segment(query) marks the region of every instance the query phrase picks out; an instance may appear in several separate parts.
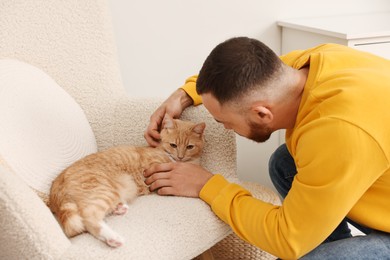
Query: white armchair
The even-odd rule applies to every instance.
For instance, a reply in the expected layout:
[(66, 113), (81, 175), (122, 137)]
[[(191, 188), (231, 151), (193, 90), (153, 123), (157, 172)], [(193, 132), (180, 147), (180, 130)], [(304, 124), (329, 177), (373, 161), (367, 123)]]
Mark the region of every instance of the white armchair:
[[(140, 100), (129, 97), (122, 86), (107, 0), (0, 0), (0, 59), (9, 58), (23, 61), (43, 70), (79, 104), (91, 127), (99, 150), (115, 145), (123, 144), (146, 145), (143, 137), (150, 115), (163, 100)], [(194, 258), (211, 248), (209, 256), (218, 259), (272, 259), (272, 256), (242, 241), (232, 234), (230, 228), (216, 217), (207, 205), (199, 199), (172, 197), (163, 197), (153, 194), (139, 198), (130, 205), (129, 213), (122, 217), (115, 216), (107, 218), (107, 222), (126, 239), (125, 245), (117, 249), (110, 248), (88, 234), (83, 234), (70, 239), (65, 236), (49, 209), (28, 182), (15, 171), (0, 152), (0, 259), (154, 259), (181, 260)], [(202, 106), (191, 108), (185, 111), (183, 118), (206, 123), (206, 145), (202, 163), (209, 171), (221, 173), (232, 181), (238, 182), (236, 172), (236, 152), (235, 135), (216, 123)], [(254, 195), (272, 203), (278, 203), (278, 197), (271, 191), (259, 185), (245, 183)], [(5, 120), (0, 124), (8, 124)], [(0, 98), (2, 88), (0, 83)]]

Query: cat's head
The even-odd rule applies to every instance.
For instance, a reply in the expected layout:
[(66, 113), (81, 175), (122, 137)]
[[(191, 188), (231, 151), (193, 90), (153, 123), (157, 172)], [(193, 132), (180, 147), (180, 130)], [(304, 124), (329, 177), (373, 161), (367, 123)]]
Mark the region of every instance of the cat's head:
[(166, 151), (175, 161), (187, 162), (197, 160), (200, 156), (202, 152), (204, 144), (204, 130), (206, 126), (204, 122), (198, 124), (188, 121), (183, 121), (178, 119), (174, 119), (168, 115), (165, 115), (163, 122), (161, 133), (161, 138), (160, 147)]

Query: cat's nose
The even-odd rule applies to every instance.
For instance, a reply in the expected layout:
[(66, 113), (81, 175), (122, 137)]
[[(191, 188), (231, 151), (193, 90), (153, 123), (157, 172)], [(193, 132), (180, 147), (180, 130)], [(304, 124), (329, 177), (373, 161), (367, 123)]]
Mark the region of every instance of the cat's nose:
[(183, 156), (178, 156), (178, 159), (181, 160), (185, 157)]

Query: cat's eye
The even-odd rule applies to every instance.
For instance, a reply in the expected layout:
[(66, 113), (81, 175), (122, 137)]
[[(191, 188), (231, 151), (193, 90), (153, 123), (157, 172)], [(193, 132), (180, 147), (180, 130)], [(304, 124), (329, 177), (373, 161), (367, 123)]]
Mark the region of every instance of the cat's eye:
[(177, 145), (174, 143), (170, 143), (170, 146), (173, 148), (177, 148)]
[(187, 145), (187, 149), (190, 150), (194, 148), (194, 145)]

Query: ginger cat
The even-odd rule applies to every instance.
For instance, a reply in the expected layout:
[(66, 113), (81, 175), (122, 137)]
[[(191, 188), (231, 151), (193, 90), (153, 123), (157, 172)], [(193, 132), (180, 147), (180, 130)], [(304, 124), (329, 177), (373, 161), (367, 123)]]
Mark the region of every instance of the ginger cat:
[(49, 203), (51, 211), (56, 214), (58, 220), (67, 236), (72, 237), (86, 231), (90, 233), (97, 238), (105, 242), (112, 247), (118, 247), (124, 244), (124, 239), (107, 225), (104, 221), (105, 216), (109, 214), (121, 215), (126, 213), (128, 208), (127, 203), (139, 196), (150, 193), (149, 189), (144, 182), (143, 172), (153, 164), (175, 161), (199, 163), (200, 156), (204, 145), (203, 135), (206, 123), (195, 124), (191, 122), (173, 119), (166, 114), (161, 132), (161, 141), (158, 147), (119, 146), (89, 155), (69, 166), (53, 181), (50, 193)]

